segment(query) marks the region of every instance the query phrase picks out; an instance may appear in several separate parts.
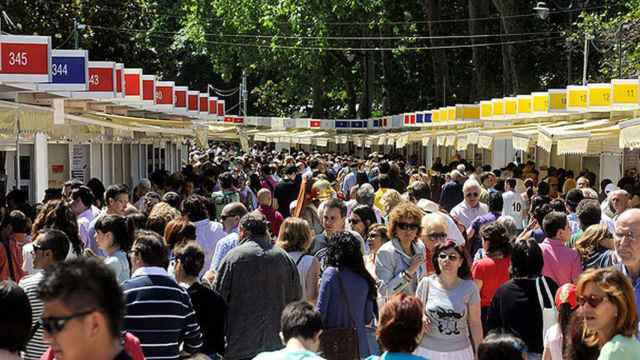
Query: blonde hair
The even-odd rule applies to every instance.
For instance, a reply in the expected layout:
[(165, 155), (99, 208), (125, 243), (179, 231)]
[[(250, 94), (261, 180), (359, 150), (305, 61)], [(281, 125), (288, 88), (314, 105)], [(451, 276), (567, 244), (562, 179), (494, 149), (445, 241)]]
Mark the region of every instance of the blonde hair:
[(405, 201), (401, 195), (398, 191), (392, 189), (388, 189), (381, 198), (381, 202), (383, 206), (383, 210), (385, 214), (389, 214), (396, 206)]
[[(603, 268), (599, 269), (591, 269), (586, 271), (579, 277), (576, 287), (576, 296), (582, 296), (588, 283), (592, 283), (605, 293), (608, 300), (617, 307), (617, 314), (615, 321), (613, 336), (620, 334), (627, 337), (634, 337), (638, 330), (638, 318), (635, 300), (634, 289), (628, 277), (621, 272), (613, 268)], [(598, 344), (603, 344), (611, 339), (599, 339), (595, 331), (585, 328), (583, 335), (584, 342), (590, 346), (594, 346)]]
[[(397, 224), (403, 219), (410, 219), (420, 226), (424, 212), (414, 204), (411, 202), (405, 202), (395, 207), (391, 212), (389, 216), (388, 231), (388, 238), (394, 238)], [(420, 234), (420, 229), (418, 229), (416, 237)]]
[(612, 236), (608, 229), (607, 225), (603, 224), (595, 224), (588, 227), (577, 240), (575, 246), (576, 251), (578, 252), (582, 259), (587, 258), (593, 251), (599, 247), (602, 240), (613, 237)]
[(161, 218), (167, 223), (181, 216), (180, 212), (165, 202), (160, 202), (155, 204), (152, 209), (148, 217), (149, 219), (154, 218)]
[(307, 221), (301, 218), (293, 217), (288, 217), (281, 225), (276, 245), (288, 252), (296, 251), (300, 251), (304, 252), (308, 250), (312, 244), (313, 234), (311, 229)]

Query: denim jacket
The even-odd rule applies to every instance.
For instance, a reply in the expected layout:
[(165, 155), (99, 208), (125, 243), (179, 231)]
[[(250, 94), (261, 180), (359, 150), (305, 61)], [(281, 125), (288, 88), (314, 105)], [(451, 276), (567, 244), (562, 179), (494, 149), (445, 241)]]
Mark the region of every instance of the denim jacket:
[[(395, 238), (381, 246), (377, 253), (375, 269), (378, 280), (378, 293), (380, 298), (386, 300), (396, 293), (403, 292), (410, 295), (414, 295), (419, 281), (425, 273), (424, 261), (422, 262), (417, 271), (411, 278), (404, 273), (410, 266), (412, 257), (404, 252), (398, 239)], [(422, 242), (417, 240), (412, 243), (414, 253), (424, 258), (426, 250)]]

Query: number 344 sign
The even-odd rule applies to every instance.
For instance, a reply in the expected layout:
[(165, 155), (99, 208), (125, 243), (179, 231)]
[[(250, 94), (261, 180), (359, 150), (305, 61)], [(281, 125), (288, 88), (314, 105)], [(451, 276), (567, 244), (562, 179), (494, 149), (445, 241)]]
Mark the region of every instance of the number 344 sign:
[(51, 38), (47, 36), (26, 36), (0, 35), (0, 81), (13, 82), (31, 82), (35, 83), (44, 82), (51, 82)]

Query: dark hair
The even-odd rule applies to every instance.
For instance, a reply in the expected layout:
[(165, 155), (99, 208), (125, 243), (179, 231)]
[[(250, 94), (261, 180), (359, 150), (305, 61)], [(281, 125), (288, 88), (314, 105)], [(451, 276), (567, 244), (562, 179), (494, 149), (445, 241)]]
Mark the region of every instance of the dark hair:
[(377, 289), (376, 282), (367, 270), (366, 270), (359, 241), (351, 232), (346, 231), (342, 231), (336, 233), (328, 239), (326, 253), (326, 264), (340, 269), (346, 268), (359, 275), (366, 280), (369, 286), (369, 292), (368, 297), (375, 301), (377, 293)]
[(441, 272), (438, 259), (439, 254), (449, 249), (454, 249), (462, 259), (462, 263), (457, 272), (458, 277), (462, 279), (469, 279), (471, 275), (471, 272), (467, 255), (464, 246), (459, 246), (455, 244), (455, 242), (449, 240), (444, 243), (440, 243), (436, 244), (432, 257), (432, 263), (434, 267), (435, 273), (439, 275)]
[(118, 196), (122, 194), (127, 194), (128, 196), (128, 189), (126, 186), (122, 185), (112, 185), (107, 188), (107, 189), (104, 196), (105, 196), (105, 204), (108, 205), (109, 201), (109, 199), (114, 199)]
[(584, 199), (584, 195), (582, 191), (579, 189), (575, 188), (570, 190), (569, 190), (566, 195), (566, 200), (565, 202), (569, 209), (575, 212), (577, 207), (582, 200)]
[[(86, 185), (92, 192), (94, 196), (94, 199), (98, 199), (102, 200), (104, 198), (105, 188), (103, 184), (100, 180), (96, 178), (93, 178), (88, 181)], [(97, 205), (97, 203), (94, 204)]]
[(495, 332), (490, 332), (483, 340), (478, 349), (478, 360), (515, 360), (524, 359), (523, 354), (527, 352), (527, 348), (524, 342), (519, 338), (511, 334)]
[(495, 176), (494, 174), (488, 171), (484, 172), (480, 175), (480, 183), (483, 184), (484, 184), (484, 182), (492, 176), (496, 177)]
[(566, 214), (566, 208), (564, 200), (563, 200), (560, 198), (555, 198), (557, 199), (553, 199), (549, 204), (553, 210), (553, 211), (557, 212), (561, 212)]
[(191, 242), (184, 243), (174, 248), (174, 255), (177, 261), (179, 259), (185, 274), (191, 277), (197, 277), (204, 266), (205, 255), (203, 249), (195, 242), (191, 241)]
[(347, 213), (347, 208), (344, 202), (341, 200), (337, 198), (331, 198), (324, 203), (325, 208), (324, 206), (325, 211), (331, 208), (335, 208), (340, 210), (340, 213), (342, 218), (346, 217)]
[(423, 199), (429, 199), (431, 192), (429, 185), (422, 181), (416, 181), (410, 185), (407, 189), (410, 199), (417, 201)]
[(538, 222), (538, 223), (541, 227), (545, 218), (547, 214), (551, 213), (553, 210), (551, 206), (547, 203), (542, 204), (539, 206), (533, 207), (536, 204), (532, 203), (533, 214), (534, 219)]
[(593, 199), (583, 199), (578, 205), (576, 209), (576, 214), (580, 224), (580, 228), (585, 231), (589, 226), (599, 224), (601, 221), (602, 215), (602, 211), (600, 206), (597, 200)]
[(53, 258), (56, 262), (60, 262), (65, 260), (68, 255), (69, 251), (70, 243), (68, 236), (63, 232), (57, 229), (49, 228), (44, 228), (38, 232), (34, 240), (37, 240), (39, 235), (43, 235), (42, 236), (39, 242), (41, 247), (46, 250), (51, 250), (53, 254)]
[(543, 181), (539, 183), (538, 184), (538, 195), (543, 196), (548, 196), (550, 191), (550, 187), (548, 183)]
[(54, 200), (45, 204), (36, 218), (32, 226), (32, 237), (35, 237), (39, 231), (45, 228), (50, 228), (60, 230), (66, 234), (75, 254), (77, 255), (81, 255), (84, 248), (84, 244), (79, 235), (78, 225), (74, 214), (69, 206), (65, 202), (58, 200)]
[(239, 225), (240, 229), (248, 232), (252, 235), (257, 236), (263, 236), (267, 235), (268, 229), (269, 227), (267, 222), (264, 217), (260, 214), (253, 212), (247, 214), (241, 218)]
[(566, 335), (563, 335), (563, 355), (562, 359), (569, 360), (594, 360), (598, 359), (600, 351), (599, 347), (596, 345), (593, 346), (587, 345), (584, 339), (585, 325), (584, 318), (578, 312), (574, 312), (570, 317), (568, 326), (566, 331)]
[(88, 208), (95, 204), (95, 197), (92, 191), (89, 187), (85, 186), (81, 186), (71, 191), (71, 199), (74, 200), (80, 199), (84, 206)]
[(164, 237), (165, 245), (171, 249), (189, 239), (194, 241), (196, 238), (196, 228), (193, 224), (183, 217), (169, 221), (164, 228)]
[(378, 168), (381, 175), (384, 174), (388, 174), (391, 168), (391, 166), (389, 162), (385, 160), (379, 163)]
[(162, 201), (167, 203), (174, 208), (179, 209), (180, 207), (181, 198), (180, 195), (175, 192), (166, 192), (162, 197)]
[(22, 211), (18, 210), (13, 210), (4, 217), (2, 223), (2, 227), (11, 226), (14, 233), (27, 233), (29, 229), (28, 230), (27, 223), (27, 217)]
[(142, 230), (146, 229), (148, 218), (146, 214), (141, 212), (136, 212), (129, 214), (126, 216), (133, 225), (136, 231), (137, 230)]
[(147, 219), (146, 225), (145, 228), (147, 230), (152, 231), (162, 236), (164, 236), (164, 232), (167, 224), (167, 220), (163, 217), (158, 216), (154, 216)]
[(517, 183), (516, 179), (514, 178), (507, 178), (505, 182), (510, 188), (514, 189), (516, 187)]
[(38, 297), (45, 302), (59, 300), (69, 309), (76, 313), (93, 309), (102, 313), (107, 320), (109, 330), (112, 338), (119, 338), (125, 313), (125, 305), (123, 292), (117, 281), (113, 271), (107, 267), (102, 260), (92, 257), (78, 257), (67, 261), (58, 263), (45, 270), (44, 277), (39, 284), (38, 291)]
[(182, 211), (183, 215), (187, 216), (189, 220), (194, 222), (202, 220), (208, 218), (207, 206), (207, 199), (200, 195), (192, 195), (183, 201), (182, 206)]
[(64, 187), (69, 187), (72, 189), (76, 189), (83, 185), (83, 184), (80, 180), (76, 179), (70, 179), (64, 183)]
[(357, 205), (352, 211), (352, 213), (357, 215), (362, 220), (365, 227), (365, 234), (368, 234), (370, 226), (371, 226), (377, 223), (377, 219), (374, 211), (371, 207), (364, 205)]
[(378, 177), (378, 184), (380, 188), (391, 188), (393, 187), (393, 183), (390, 176), (386, 173), (380, 173), (380, 175)]
[(166, 268), (168, 264), (168, 251), (160, 235), (151, 231), (142, 230), (137, 232), (136, 233), (132, 249), (145, 265), (152, 266), (162, 267)]
[(542, 227), (546, 236), (549, 238), (555, 238), (558, 232), (566, 227), (568, 223), (567, 215), (564, 213), (556, 211), (552, 211), (544, 217)]
[(564, 349), (564, 344), (568, 342), (568, 329), (570, 320), (572, 315), (574, 311), (569, 303), (565, 302), (566, 303), (561, 303), (557, 310), (558, 312), (558, 323), (562, 336), (562, 343)]
[(397, 352), (412, 353), (417, 347), (419, 343), (418, 338), (422, 331), (423, 325), (422, 317), (423, 315), (423, 304), (417, 297), (407, 295), (403, 293), (398, 293), (391, 298), (382, 308), (380, 314), (380, 322), (376, 331), (377, 337), (382, 346), (386, 351), (393, 352)]
[(2, 320), (2, 326), (0, 326), (0, 348), (8, 351), (14, 353), (24, 349), (28, 342), (31, 336), (32, 316), (32, 310), (29, 299), (23, 289), (12, 281), (2, 281), (0, 284), (0, 317)]
[(488, 201), (489, 211), (494, 212), (501, 212), (503, 208), (503, 201), (502, 194), (499, 192), (495, 191), (489, 193), (489, 197)]
[(283, 338), (285, 342), (292, 338), (312, 339), (317, 333), (323, 329), (322, 318), (321, 314), (314, 308), (314, 306), (305, 301), (297, 301), (289, 304), (284, 308), (281, 317), (281, 329)]
[(491, 222), (481, 227), (480, 234), (483, 240), (489, 242), (488, 252), (491, 253), (499, 251), (505, 256), (510, 256), (512, 248), (509, 237), (505, 228), (501, 223), (497, 222)]
[(519, 240), (514, 243), (511, 255), (511, 261), (510, 274), (511, 278), (526, 277), (537, 277), (541, 275), (544, 262), (542, 252), (535, 239), (530, 238), (528, 239)]
[(232, 187), (233, 187), (234, 180), (233, 175), (231, 172), (224, 172), (219, 176), (218, 181), (219, 179), (220, 187), (223, 189), (228, 189)]
[(95, 224), (95, 230), (104, 233), (112, 233), (113, 244), (118, 246), (123, 252), (128, 252), (131, 246), (135, 229), (132, 221), (126, 217), (118, 215), (106, 215), (98, 219)]

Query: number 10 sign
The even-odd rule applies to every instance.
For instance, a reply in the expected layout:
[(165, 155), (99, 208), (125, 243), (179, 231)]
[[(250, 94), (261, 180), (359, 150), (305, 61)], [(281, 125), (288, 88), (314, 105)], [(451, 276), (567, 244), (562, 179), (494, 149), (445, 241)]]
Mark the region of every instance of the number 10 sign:
[(32, 83), (51, 82), (51, 38), (47, 36), (26, 36), (0, 35), (0, 81), (13, 82), (23, 82)]

